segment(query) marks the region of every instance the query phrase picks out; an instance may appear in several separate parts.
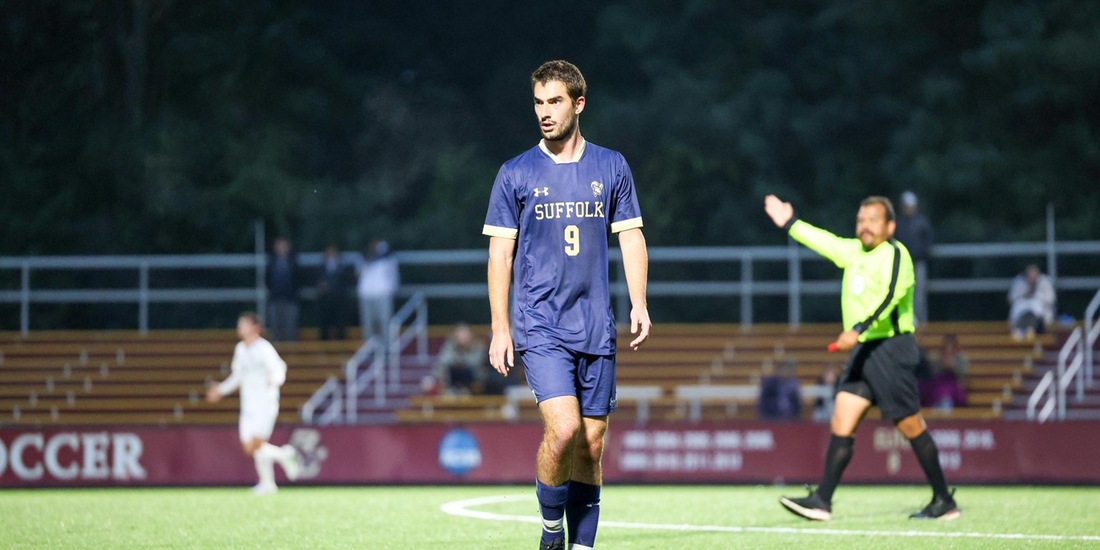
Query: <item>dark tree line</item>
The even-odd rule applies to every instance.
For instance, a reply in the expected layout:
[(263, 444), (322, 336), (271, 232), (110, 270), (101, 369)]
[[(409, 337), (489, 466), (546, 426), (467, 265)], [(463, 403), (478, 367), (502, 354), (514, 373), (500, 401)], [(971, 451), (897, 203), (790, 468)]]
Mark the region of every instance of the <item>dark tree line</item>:
[(527, 75), (545, 59), (568, 58), (584, 69), (591, 89), (582, 127), (589, 140), (623, 151), (635, 170), (651, 245), (780, 244), (760, 211), (763, 194), (777, 191), (830, 230), (849, 231), (859, 197), (916, 190), (943, 243), (1042, 239), (1046, 204), (1054, 204), (1062, 239), (1096, 239), (1100, 231), (1100, 4), (1090, 2), (910, 1), (650, 1), (518, 3), (495, 0), (463, 4), (414, 1), (182, 0), (0, 1), (0, 214), (6, 222), (0, 255), (250, 251), (253, 219), (263, 219), (270, 233), (289, 234), (301, 249), (319, 250), (328, 241), (356, 249), (375, 236), (407, 249), (478, 247), (488, 189), (500, 163), (537, 142)]

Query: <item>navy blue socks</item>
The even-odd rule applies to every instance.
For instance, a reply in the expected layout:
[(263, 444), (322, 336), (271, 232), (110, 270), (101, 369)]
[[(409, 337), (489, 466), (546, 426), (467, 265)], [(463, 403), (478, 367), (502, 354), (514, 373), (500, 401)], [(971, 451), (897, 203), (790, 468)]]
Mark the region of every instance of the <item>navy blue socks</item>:
[(543, 524), (542, 541), (547, 543), (557, 539), (564, 538), (564, 518), (566, 506), (569, 495), (569, 483), (557, 486), (549, 486), (536, 479), (536, 494), (538, 501)]
[(600, 511), (600, 495), (601, 487), (576, 481), (570, 481), (566, 509), (566, 516), (568, 527), (568, 540), (570, 547), (593, 548), (595, 541)]

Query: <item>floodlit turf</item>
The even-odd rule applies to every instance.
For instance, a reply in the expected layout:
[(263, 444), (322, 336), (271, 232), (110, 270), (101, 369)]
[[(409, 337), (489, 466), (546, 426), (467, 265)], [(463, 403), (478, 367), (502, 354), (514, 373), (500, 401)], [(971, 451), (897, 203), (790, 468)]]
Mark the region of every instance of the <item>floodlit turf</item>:
[[(533, 487), (497, 486), (463, 486), (455, 487), (287, 487), (274, 496), (254, 497), (244, 488), (0, 490), (0, 548), (370, 548), (374, 549), (471, 548), (536, 548), (538, 532)], [(779, 495), (803, 495), (798, 487), (732, 486), (610, 486), (604, 489), (599, 547), (611, 549), (842, 548), (1100, 548), (1100, 498), (1095, 488), (1049, 487), (961, 487), (956, 496), (965, 513), (954, 522), (915, 522), (906, 517), (921, 508), (930, 495), (926, 487), (842, 486), (835, 498), (832, 523), (811, 523), (788, 514), (777, 502)]]

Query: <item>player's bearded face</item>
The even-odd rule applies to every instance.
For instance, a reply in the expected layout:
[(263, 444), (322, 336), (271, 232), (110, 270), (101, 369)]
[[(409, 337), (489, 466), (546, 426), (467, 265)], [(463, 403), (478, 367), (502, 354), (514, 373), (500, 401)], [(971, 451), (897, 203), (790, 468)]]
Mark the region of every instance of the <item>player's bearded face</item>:
[(887, 221), (885, 207), (880, 204), (870, 204), (861, 207), (857, 215), (857, 221), (856, 232), (865, 250), (871, 250), (892, 236), (896, 225), (894, 221)]
[[(563, 118), (558, 120), (551, 120), (547, 121), (547, 118), (540, 120), (540, 130), (544, 138), (549, 141), (559, 141), (567, 138), (574, 132), (579, 118), (571, 109), (562, 114)], [(550, 121), (552, 125), (545, 123)]]
[(564, 84), (556, 81), (551, 81), (544, 83), (536, 83), (534, 87), (534, 103), (535, 111), (543, 138), (549, 141), (560, 141), (568, 138), (575, 132), (579, 118), (579, 111), (583, 109), (583, 97), (575, 101), (570, 97)]

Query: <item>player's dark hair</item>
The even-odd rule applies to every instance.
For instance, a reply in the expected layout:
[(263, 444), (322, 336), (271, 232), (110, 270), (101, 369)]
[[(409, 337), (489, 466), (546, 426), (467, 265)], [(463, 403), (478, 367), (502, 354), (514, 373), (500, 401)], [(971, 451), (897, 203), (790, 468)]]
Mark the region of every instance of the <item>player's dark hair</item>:
[(873, 204), (879, 204), (883, 206), (886, 214), (886, 222), (895, 221), (896, 217), (895, 210), (891, 201), (887, 197), (881, 196), (869, 196), (862, 201), (860, 205), (862, 207)]
[(259, 326), (263, 326), (262, 320), (259, 314), (255, 312), (251, 311), (245, 311), (239, 314), (238, 319), (247, 319), (251, 322)]
[(587, 90), (586, 82), (580, 70), (570, 62), (562, 60), (546, 61), (532, 73), (531, 78), (532, 87), (537, 84), (545, 84), (552, 81), (557, 81), (564, 84), (570, 97), (574, 102), (581, 97), (586, 96)]

